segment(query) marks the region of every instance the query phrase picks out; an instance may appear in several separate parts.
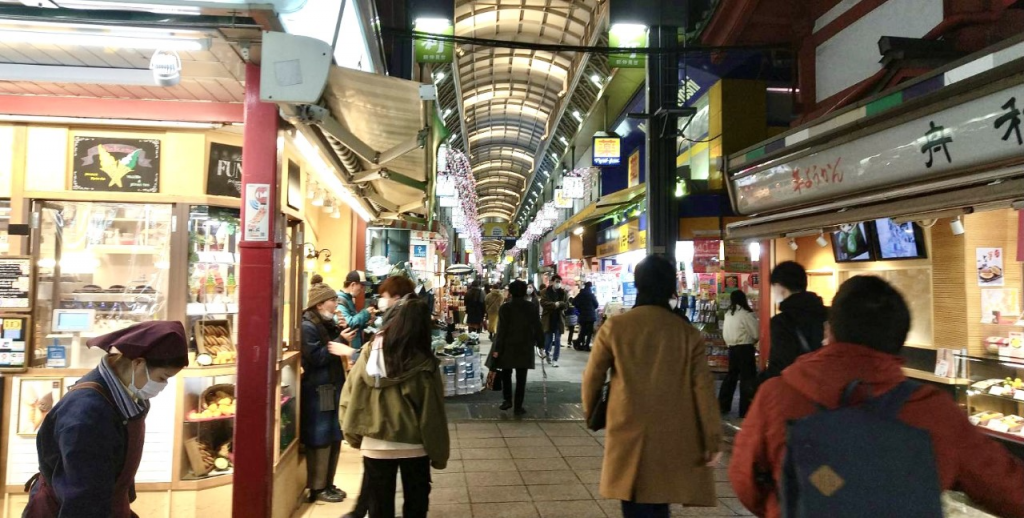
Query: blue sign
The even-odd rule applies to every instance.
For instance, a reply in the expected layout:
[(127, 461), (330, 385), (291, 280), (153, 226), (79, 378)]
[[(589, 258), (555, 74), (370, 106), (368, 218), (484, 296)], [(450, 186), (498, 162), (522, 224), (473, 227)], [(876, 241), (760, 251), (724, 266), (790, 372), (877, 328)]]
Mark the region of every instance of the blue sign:
[(631, 297), (629, 296), (635, 297), (637, 294), (637, 288), (635, 282), (623, 282), (623, 293), (624, 297)]
[(423, 258), (427, 257), (427, 245), (413, 245), (413, 256), (416, 258)]

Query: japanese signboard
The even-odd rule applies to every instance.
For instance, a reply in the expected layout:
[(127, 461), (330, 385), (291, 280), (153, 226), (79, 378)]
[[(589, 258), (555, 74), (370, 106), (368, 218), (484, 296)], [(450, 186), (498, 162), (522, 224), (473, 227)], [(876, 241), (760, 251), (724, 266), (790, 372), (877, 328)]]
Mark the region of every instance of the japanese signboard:
[(566, 198), (573, 199), (581, 199), (585, 197), (585, 182), (583, 178), (579, 177), (565, 177), (563, 180), (563, 193)]
[(272, 215), (269, 208), (270, 184), (247, 184), (243, 210), (244, 227), (243, 240), (254, 242), (266, 242), (270, 240), (270, 222)]
[(9, 311), (31, 311), (31, 297), (32, 261), (31, 257), (5, 257), (0, 260), (0, 310)]
[(0, 365), (0, 370), (8, 371), (23, 370), (26, 366), (26, 346), (28, 339), (28, 335), (32, 328), (29, 315), (11, 314), (0, 315)]
[(693, 271), (700, 274), (709, 273), (716, 273), (720, 271), (720, 260), (721, 240), (700, 239), (694, 241)]
[(552, 251), (553, 243), (550, 241), (543, 244), (542, 249), (542, 265), (548, 265), (553, 264)]
[(640, 183), (640, 150), (638, 149), (629, 157), (628, 168), (628, 187), (637, 187)]
[[(207, 177), (206, 194), (241, 198), (242, 168), (242, 147), (216, 143), (211, 143), (207, 169)], [(293, 163), (289, 162), (289, 166)]]
[(725, 271), (737, 273), (749, 273), (753, 271), (753, 265), (750, 254), (749, 246), (743, 243), (731, 243), (725, 245)]
[(593, 158), (592, 163), (594, 167), (609, 166), (618, 166), (621, 162), (621, 138), (616, 136), (606, 137), (595, 136), (593, 140)]
[(414, 49), (415, 61), (418, 63), (452, 63), (454, 55), (454, 46), (450, 38), (454, 36), (454, 26), (449, 22), (446, 26), (431, 24), (430, 28), (417, 25), (415, 31), (448, 37), (443, 39), (425, 38), (416, 38), (414, 41)]
[(144, 193), (159, 193), (160, 155), (160, 139), (125, 139), (79, 136), (74, 137), (73, 153), (72, 191), (98, 191)]
[(564, 189), (558, 188), (560, 189), (555, 189), (554, 199), (556, 207), (562, 209), (573, 209), (573, 200), (567, 196)]
[(770, 167), (759, 169), (755, 166), (735, 173), (731, 181), (738, 211), (747, 215), (829, 200), (899, 184), (947, 175), (953, 172), (1020, 157), (1024, 151), (1023, 117), (1017, 101), (1024, 98), (1024, 86), (1017, 84), (1001, 91), (956, 104), (937, 112), (790, 160), (777, 161)]
[[(647, 44), (647, 27), (640, 25), (613, 25), (609, 33), (609, 47), (614, 48), (628, 49), (645, 48)], [(646, 55), (637, 53), (628, 54), (608, 54), (608, 65), (613, 68), (646, 68)]]

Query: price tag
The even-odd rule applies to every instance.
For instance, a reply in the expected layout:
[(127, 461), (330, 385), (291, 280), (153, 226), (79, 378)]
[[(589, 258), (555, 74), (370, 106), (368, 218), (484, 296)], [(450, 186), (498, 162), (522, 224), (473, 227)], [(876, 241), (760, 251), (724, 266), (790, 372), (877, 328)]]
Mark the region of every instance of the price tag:
[(207, 303), (205, 307), (207, 314), (226, 314), (230, 312), (227, 309), (227, 305), (222, 303)]
[(937, 360), (934, 375), (941, 377), (947, 377), (948, 373), (948, 369), (949, 365), (947, 360)]
[(204, 304), (200, 303), (188, 303), (186, 311), (188, 316), (203, 316), (206, 312)]
[(1024, 391), (1020, 390), (1016, 390), (1014, 394), (1014, 399), (1020, 401), (1024, 401)]
[(988, 423), (988, 428), (992, 430), (1005, 433), (1009, 433), (1009, 426), (1001, 420), (993, 419)]
[(12, 349), (12, 340), (10, 339), (0, 339), (0, 349)]
[(11, 341), (11, 350), (17, 352), (24, 353), (26, 344), (26, 342), (22, 341)]
[(1004, 396), (1006, 391), (1005, 391), (1004, 387), (1000, 385), (1001, 386), (994, 386), (989, 389), (989, 393), (990, 395), (999, 396)]
[(22, 330), (22, 323), (21, 319), (4, 319), (3, 324), (3, 330)]

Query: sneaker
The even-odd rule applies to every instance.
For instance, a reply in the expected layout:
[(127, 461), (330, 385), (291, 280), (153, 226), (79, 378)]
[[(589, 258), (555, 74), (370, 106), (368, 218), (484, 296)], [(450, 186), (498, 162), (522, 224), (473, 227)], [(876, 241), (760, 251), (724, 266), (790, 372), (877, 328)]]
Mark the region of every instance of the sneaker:
[(499, 409), (505, 411), (507, 410), (511, 408), (512, 408), (512, 402), (510, 401), (505, 401), (500, 405)]
[(347, 493), (342, 490), (336, 486), (331, 486), (325, 490), (325, 493), (329, 493), (333, 494), (338, 495), (343, 499), (347, 499)]
[(338, 503), (343, 502), (345, 498), (340, 494), (332, 491), (329, 489), (318, 493), (316, 499), (321, 502), (330, 503)]
[(527, 412), (525, 408), (521, 407), (520, 408), (516, 408), (514, 411), (514, 415), (519, 416), (525, 415)]
[(560, 367), (559, 366), (558, 362), (556, 361), (552, 363), (552, 366), (556, 368)]

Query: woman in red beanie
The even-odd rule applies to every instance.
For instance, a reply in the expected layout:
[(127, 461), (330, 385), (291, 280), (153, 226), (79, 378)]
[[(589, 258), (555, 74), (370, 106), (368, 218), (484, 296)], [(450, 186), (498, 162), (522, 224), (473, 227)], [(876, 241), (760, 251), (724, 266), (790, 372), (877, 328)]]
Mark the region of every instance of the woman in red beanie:
[(105, 350), (109, 353), (96, 368), (69, 389), (68, 393), (44, 419), (37, 436), (37, 446), (40, 472), (30, 480), (31, 496), (22, 518), (64, 517), (87, 518), (134, 518), (129, 504), (135, 499), (134, 478), (141, 459), (145, 433), (145, 418), (150, 407), (149, 400), (158, 395), (168, 384), (168, 380), (188, 365), (187, 342), (183, 325), (176, 321), (154, 321), (140, 324), (90, 340), (87, 345)]

